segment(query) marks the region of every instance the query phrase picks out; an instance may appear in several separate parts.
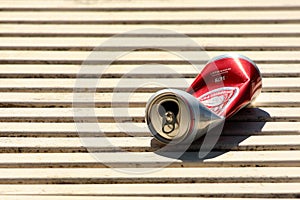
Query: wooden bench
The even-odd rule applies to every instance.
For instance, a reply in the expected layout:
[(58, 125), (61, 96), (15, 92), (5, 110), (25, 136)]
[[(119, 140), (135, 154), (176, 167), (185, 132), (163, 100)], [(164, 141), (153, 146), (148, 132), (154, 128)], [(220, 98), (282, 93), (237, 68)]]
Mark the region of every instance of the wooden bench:
[[(0, 5), (0, 188), (0, 200), (21, 199), (117, 199), (213, 199), (292, 198), (300, 198), (300, 0), (254, 0), (250, 1), (240, 0), (129, 0), (1, 0)], [(197, 156), (199, 144), (193, 144), (189, 152), (179, 159), (157, 154), (161, 146), (154, 142), (144, 121), (145, 104), (152, 94), (163, 87), (154, 83), (167, 84), (171, 82), (173, 88), (186, 89), (180, 82), (191, 83), (199, 71), (179, 57), (169, 52), (150, 49), (135, 51), (120, 58), (104, 71), (100, 82), (95, 87), (95, 116), (100, 129), (80, 128), (84, 134), (79, 134), (74, 119), (74, 89), (82, 63), (90, 54), (92, 50), (115, 35), (142, 28), (154, 28), (145, 35), (128, 35), (123, 39), (136, 37), (159, 44), (163, 40), (176, 40), (176, 35), (160, 36), (153, 29), (158, 28), (172, 30), (186, 35), (204, 48), (210, 57), (229, 52), (238, 52), (253, 59), (261, 70), (263, 78), (263, 91), (254, 103), (226, 122), (222, 135), (210, 155), (201, 161)], [(173, 72), (162, 74), (150, 70), (143, 72), (133, 72), (136, 68), (154, 62), (169, 67)], [(127, 47), (105, 46), (104, 51), (127, 51)], [(83, 140), (96, 139), (101, 145), (87, 147)], [(174, 45), (173, 50), (179, 52), (198, 50)], [(93, 73), (85, 73), (83, 79), (90, 81), (99, 78)], [(129, 85), (118, 85), (127, 73)], [(91, 101), (83, 101), (82, 106), (89, 106)], [(148, 84), (134, 91), (137, 85)], [(120, 91), (116, 96), (114, 90), (118, 86)], [(206, 60), (199, 57), (199, 63)], [(88, 153), (91, 149), (97, 153)], [(88, 115), (81, 118), (94, 117)]]

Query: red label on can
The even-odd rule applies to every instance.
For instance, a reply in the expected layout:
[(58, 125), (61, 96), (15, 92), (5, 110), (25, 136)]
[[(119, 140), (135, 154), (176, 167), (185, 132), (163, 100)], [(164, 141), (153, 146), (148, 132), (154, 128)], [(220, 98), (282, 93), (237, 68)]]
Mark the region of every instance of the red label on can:
[(208, 92), (202, 95), (198, 98), (204, 105), (215, 113), (219, 115), (222, 115), (227, 108), (231, 103), (237, 96), (239, 92), (239, 88), (237, 87), (223, 87)]

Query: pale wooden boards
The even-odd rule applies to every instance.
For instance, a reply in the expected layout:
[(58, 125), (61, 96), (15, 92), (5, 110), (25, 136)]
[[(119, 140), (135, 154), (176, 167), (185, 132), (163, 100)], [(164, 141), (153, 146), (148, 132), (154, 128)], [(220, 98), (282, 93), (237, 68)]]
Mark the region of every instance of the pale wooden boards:
[[(80, 200), (84, 199), (89, 200), (100, 200), (98, 199), (105, 200), (126, 200), (130, 199), (135, 200), (147, 200), (145, 199), (154, 200), (166, 200), (171, 198), (169, 196), (165, 197), (156, 197), (132, 196), (128, 197), (112, 196), (100, 196), (102, 197), (97, 196), (71, 195), (73, 196), (59, 195), (54, 195), (56, 196), (50, 195), (43, 195), (43, 199), (48, 200)], [(34, 200), (42, 198), (40, 196), (24, 195), (0, 195), (1, 199), (6, 200), (28, 200), (26, 199)], [(220, 198), (198, 197), (172, 197), (172, 199), (179, 200), (220, 200), (224, 198)], [(269, 200), (266, 198), (226, 198), (229, 200), (251, 200), (255, 199), (262, 200)], [(293, 199), (282, 198), (282, 200), (291, 200)]]
[(1, 8), (4, 9), (54, 9), (58, 10), (61, 9), (74, 9), (78, 8), (82, 9), (86, 8), (99, 9), (109, 9), (113, 10), (126, 9), (141, 9), (154, 8), (159, 11), (159, 8), (172, 9), (176, 8), (180, 10), (184, 10), (185, 8), (194, 9), (219, 9), (217, 8), (226, 9), (232, 8), (243, 9), (248, 9), (253, 8), (257, 9), (261, 8), (263, 9), (270, 8), (274, 9), (294, 8), (300, 6), (298, 0), (279, 1), (275, 1), (267, 0), (263, 2), (257, 0), (249, 2), (241, 0), (238, 1), (234, 0), (226, 1), (228, 0), (219, 0), (212, 2), (208, 0), (202, 1), (200, 5), (197, 0), (187, 0), (183, 5), (182, 1), (176, 0), (171, 3), (168, 1), (155, 0), (150, 2), (146, 0), (140, 1), (141, 0), (128, 1), (124, 1), (120, 0), (112, 2), (110, 1), (101, 0), (93, 1), (95, 0), (85, 1), (74, 1), (70, 0), (64, 1), (57, 0), (53, 1), (49, 0), (45, 1), (44, 0), (42, 4), (39, 0), (34, 0), (29, 4), (23, 0), (17, 0), (15, 4), (12, 5), (11, 1), (7, 0), (1, 2)]
[[(37, 23), (66, 24), (78, 23), (103, 24), (141, 24), (139, 23), (148, 24), (210, 24), (214, 23), (218, 24), (251, 23), (296, 23), (300, 22), (299, 16), (300, 12), (297, 10), (291, 10), (289, 11), (256, 11), (254, 15), (252, 11), (179, 11), (175, 12), (165, 11), (148, 11), (138, 12), (134, 11), (110, 12), (101, 12), (97, 11), (83, 12), (74, 11), (70, 12), (67, 11), (54, 13), (45, 11), (40, 12), (28, 11), (4, 11), (0, 13), (0, 22), (5, 23)], [(185, 18), (180, 17), (185, 15)]]
[[(92, 57), (88, 58), (92, 53), (88, 51), (45, 51), (40, 50), (32, 51), (34, 50), (28, 51), (23, 50), (18, 51), (8, 50), (0, 50), (0, 59), (3, 64), (11, 64), (13, 63), (18, 64), (22, 63), (23, 64), (62, 64), (82, 64), (83, 60), (87, 64), (110, 64), (113, 60), (115, 64), (145, 64), (154, 63), (167, 64), (165, 63), (174, 64), (190, 64), (182, 58), (190, 58), (189, 62), (197, 64), (205, 64), (209, 58), (224, 54), (224, 51), (208, 51), (205, 53), (201, 53), (194, 51), (184, 51), (178, 52), (174, 51), (173, 53), (161, 51), (143, 51), (131, 52), (120, 58), (112, 60), (111, 57), (115, 55), (122, 55), (123, 52), (114, 51), (114, 52), (109, 51), (93, 52)], [(299, 51), (234, 51), (237, 53), (247, 56), (259, 64), (264, 63), (275, 63), (296, 64), (300, 62)]]
[[(0, 165), (2, 168), (13, 167), (11, 168), (22, 167), (34, 168), (55, 167), (62, 168), (87, 167), (108, 168), (106, 167), (121, 168), (150, 168), (179, 167), (300, 167), (299, 158), (300, 154), (300, 150), (288, 151), (212, 151), (203, 160), (199, 158), (199, 152), (186, 152), (186, 153), (160, 150), (155, 152), (131, 152), (125, 151), (120, 153), (118, 152), (84, 153), (0, 153)], [(179, 158), (173, 158), (179, 155), (183, 155)]]
[[(49, 79), (45, 78), (25, 79), (0, 79), (0, 92), (15, 92), (13, 91), (22, 92), (42, 91), (47, 92), (72, 92), (76, 93), (96, 91), (99, 92), (134, 92), (154, 92), (160, 89), (165, 88), (175, 88), (185, 90), (194, 80), (194, 78), (189, 78), (185, 79), (181, 78), (176, 78), (172, 79), (164, 78), (157, 79), (153, 78), (146, 79), (140, 78), (133, 78), (113, 79), (109, 78), (99, 79)], [(263, 88), (263, 92), (299, 92), (300, 88), (300, 77), (294, 78), (265, 78), (262, 80)], [(79, 97), (82, 95), (78, 94), (77, 96)], [(88, 97), (84, 98), (87, 99)]]
[[(14, 194), (12, 193), (21, 194), (39, 194), (43, 195), (47, 194), (52, 195), (69, 195), (67, 194), (83, 195), (106, 196), (104, 195), (115, 196), (130, 196), (134, 195), (139, 196), (176, 196), (181, 194), (192, 197), (209, 197), (213, 196), (222, 197), (268, 197), (279, 197), (294, 198), (299, 195), (297, 191), (299, 187), (299, 183), (250, 183), (246, 184), (240, 183), (235, 183), (229, 184), (223, 183), (225, 184), (117, 184), (113, 185), (109, 184), (102, 184), (70, 185), (66, 184), (62, 185), (1, 185), (0, 190), (2, 194)], [(162, 189), (159, 190), (155, 189), (158, 187)]]
[[(146, 169), (120, 168), (116, 169), (104, 168), (76, 168), (72, 169), (54, 168), (41, 169), (37, 168), (9, 169), (0, 169), (0, 183), (5, 184), (27, 183), (34, 184), (67, 183), (80, 183), (78, 184), (97, 183), (105, 184), (112, 183), (163, 183), (187, 183), (191, 181), (198, 183), (205, 183), (216, 182), (220, 183), (224, 182), (231, 183), (258, 182), (262, 183), (271, 181), (275, 179), (279, 182), (285, 182), (289, 180), (296, 183), (300, 178), (299, 167), (290, 167), (288, 171), (281, 167), (259, 168), (248, 167), (250, 168), (239, 168), (235, 167), (231, 168), (212, 168), (168, 168), (160, 169), (152, 168)], [(144, 171), (152, 172), (150, 173), (141, 173)], [(135, 170), (138, 173), (129, 173)]]
[[(55, 60), (85, 61), (92, 52), (78, 51), (37, 51), (19, 51), (5, 50), (1, 50), (0, 58), (2, 61), (15, 59), (15, 61), (22, 60), (26, 61), (27, 60), (35, 59), (42, 60), (44, 59)], [(183, 60), (182, 58), (175, 54), (176, 53), (184, 55), (202, 55), (196, 51), (186, 51), (178, 52), (174, 51), (173, 53), (160, 51), (138, 51), (136, 52), (132, 52), (124, 56), (122, 56), (120, 60), (128, 61), (133, 60), (139, 61), (143, 60), (160, 61), (166, 60), (167, 61), (177, 60), (178, 61)], [(261, 61), (259, 60), (282, 61), (287, 61), (291, 60), (298, 61), (298, 57), (299, 53), (298, 51), (288, 51), (290, 52), (282, 51), (235, 51), (235, 53), (239, 53), (244, 55), (250, 58), (255, 61), (256, 60)], [(227, 53), (223, 51), (208, 51), (206, 58), (204, 53), (202, 57), (192, 57), (190, 61), (204, 61), (206, 64), (207, 58), (216, 56)], [(103, 61), (109, 60), (109, 58), (103, 58), (99, 55), (111, 55), (113, 53), (111, 51), (104, 51), (98, 52), (94, 51), (92, 55), (99, 56), (99, 59), (93, 59), (97, 61), (105, 60)], [(115, 51), (114, 53), (118, 54), (123, 51)], [(119, 45), (122, 46), (122, 44)], [(48, 56), (51, 55), (51, 57)]]
[(161, 37), (139, 37), (141, 44), (132, 42), (131, 46), (119, 45), (122, 44), (129, 44), (129, 41), (136, 41), (136, 37), (122, 37), (114, 39), (115, 41), (107, 44), (103, 42), (109, 41), (110, 38), (104, 37), (61, 37), (4, 37), (0, 38), (0, 49), (25, 50), (63, 50), (92, 50), (99, 45), (102, 45), (99, 49), (112, 50), (124, 50), (134, 48), (149, 47), (166, 48), (176, 50), (197, 50), (201, 46), (206, 50), (224, 50), (228, 51), (245, 50), (300, 50), (300, 39), (297, 37), (273, 37), (268, 38), (264, 37), (235, 38), (223, 37), (196, 37), (190, 38), (199, 45), (199, 46), (180, 46), (178, 37), (163, 37), (163, 41)]
[[(84, 120), (83, 122), (120, 122), (118, 123), (127, 122), (145, 122), (145, 108), (122, 108), (118, 107), (106, 108), (93, 108), (89, 109), (78, 107), (80, 108), (0, 108), (0, 117), (1, 121), (6, 122), (72, 122), (78, 118), (77, 121)], [(231, 121), (259, 121), (263, 122), (268, 121), (299, 121), (300, 119), (299, 115), (300, 109), (299, 107), (292, 108), (286, 107), (282, 108), (268, 107), (262, 107), (258, 108), (246, 108), (242, 110), (236, 115), (228, 119)]]
[(179, 33), (191, 36), (201, 36), (210, 37), (215, 36), (232, 37), (236, 36), (259, 37), (290, 36), (292, 37), (299, 36), (300, 32), (300, 28), (299, 24), (218, 24), (217, 26), (214, 24), (195, 24), (191, 25), (185, 24), (180, 25), (174, 24), (148, 25), (146, 27), (148, 28), (147, 33), (139, 34), (133, 32), (131, 30), (142, 29), (146, 26), (142, 24), (134, 24), (120, 25), (112, 24), (108, 25), (104, 24), (92, 24), (88, 25), (84, 24), (42, 24), (12, 24), (6, 23), (4, 24), (0, 24), (0, 34), (7, 37), (14, 36), (57, 36), (66, 37), (83, 36), (88, 37), (95, 36), (99, 36), (103, 37), (108, 36), (112, 36), (116, 34), (121, 34), (131, 36), (135, 35), (138, 36), (157, 36), (162, 35), (156, 32), (157, 28), (169, 30), (172, 30)]
[[(0, 123), (1, 131), (1, 136), (18, 136), (22, 137), (26, 136), (31, 137), (77, 137), (78, 135), (77, 130), (75, 124), (71, 123), (30, 123), (6, 122)], [(224, 132), (223, 134), (232, 136), (241, 135), (247, 135), (245, 136), (254, 135), (298, 135), (300, 130), (299, 126), (300, 126), (299, 122), (232, 122), (226, 122)], [(125, 124), (111, 123), (100, 123), (99, 126), (102, 132), (105, 133), (105, 136), (120, 136), (128, 136), (128, 133), (125, 131), (129, 132), (131, 136), (150, 136), (148, 129), (144, 123), (129, 123)], [(86, 137), (98, 135), (101, 135), (101, 132), (93, 129), (89, 129), (87, 125), (87, 128), (82, 130), (82, 131)], [(241, 129), (245, 127), (248, 129)]]
[[(142, 196), (132, 196), (128, 197), (114, 196), (98, 196), (76, 195), (65, 196), (67, 195), (54, 195), (56, 196), (50, 195), (44, 195), (42, 196), (43, 200), (83, 200), (81, 199), (90, 200), (100, 200), (98, 199), (105, 200), (126, 200), (130, 199), (135, 200), (164, 200), (170, 199), (170, 197), (169, 196), (165, 197), (154, 197), (146, 196), (148, 197)], [(26, 199), (33, 200), (38, 200), (42, 197), (38, 196), (28, 195), (12, 195), (8, 194), (10, 195), (0, 195), (1, 199), (6, 200), (28, 200)], [(219, 198), (199, 197), (172, 197), (172, 199), (179, 200), (220, 200), (224, 198)], [(226, 198), (229, 200), (252, 200), (256, 199), (261, 200), (270, 200), (267, 198)], [(293, 200), (291, 199), (283, 198), (280, 200)]]
[[(0, 4), (0, 188), (0, 199), (118, 199), (206, 199), (219, 200), (225, 197), (229, 199), (299, 198), (300, 140), (300, 95), (300, 47), (298, 38), (300, 34), (300, 2), (296, 0), (268, 0), (262, 1), (226, 0), (204, 1), (134, 0), (127, 1), (115, 0), (56, 0), (50, 1), (2, 0)], [(152, 27), (143, 33), (126, 33), (117, 45), (111, 44), (101, 47), (106, 55), (128, 50), (123, 41), (130, 41), (136, 37), (145, 43), (136, 43), (129, 47), (154, 46), (162, 40), (181, 55), (194, 54), (197, 48), (190, 48), (176, 40), (175, 33), (163, 35), (154, 30), (161, 28), (175, 31), (189, 36), (207, 51), (208, 56), (194, 56), (194, 62), (204, 63), (211, 57), (233, 51), (246, 55), (257, 62), (263, 77), (263, 92), (251, 106), (226, 122), (222, 135), (212, 152), (203, 160), (199, 159), (198, 153), (201, 140), (192, 145), (190, 151), (177, 160), (171, 152), (158, 152), (162, 146), (153, 140), (144, 120), (144, 106), (151, 94), (164, 86), (185, 89), (200, 71), (174, 54), (150, 49), (134, 52), (121, 58), (106, 69), (99, 63), (107, 61), (105, 57), (91, 64), (80, 80), (76, 80), (82, 61), (86, 60), (93, 48), (102, 44), (115, 34)], [(75, 125), (72, 107), (74, 86), (96, 81), (98, 70), (103, 72), (95, 93), (96, 119), (91, 123), (90, 115), (81, 115), (88, 123)], [(153, 62), (162, 64), (171, 71), (151, 70), (148, 64)], [(86, 107), (89, 100), (84, 97), (80, 99), (81, 106)], [(139, 86), (144, 85), (128, 98), (127, 93)], [(114, 94), (116, 85), (121, 87), (120, 93)], [(88, 149), (99, 154), (88, 154), (86, 146), (92, 146)], [(110, 109), (112, 102), (120, 109)], [(96, 145), (87, 145), (87, 141), (97, 142)], [(78, 126), (81, 130), (79, 139)]]
[[(72, 123), (52, 123), (42, 122), (44, 123), (25, 122), (21, 123), (17, 122), (2, 122), (0, 125), (0, 134), (2, 137), (6, 137), (10, 136), (15, 137), (78, 137), (78, 133), (76, 128), (76, 124)], [(226, 122), (224, 129), (222, 134), (226, 136), (240, 136), (263, 135), (300, 135), (300, 122)], [(149, 131), (145, 123), (98, 123), (100, 130), (91, 129), (89, 125), (81, 129), (83, 134), (81, 135), (82, 137), (103, 136), (103, 132), (107, 137), (122, 137), (126, 136), (143, 137), (149, 137), (150, 135)]]
[[(204, 66), (194, 67), (196, 66), (181, 64), (183, 65), (169, 64), (164, 65), (165, 69), (163, 74), (157, 74), (156, 70), (153, 70), (150, 65), (143, 66), (143, 70), (141, 70), (140, 65), (117, 65), (113, 64), (107, 67), (103, 66), (84, 66), (86, 70), (82, 70), (82, 65), (63, 65), (55, 64), (57, 65), (37, 64), (2, 64), (0, 67), (0, 77), (3, 78), (74, 78), (79, 77), (82, 73), (85, 77), (94, 78), (99, 78), (100, 75), (95, 74), (93, 69), (100, 70), (96, 72), (101, 72), (101, 78), (122, 78), (120, 77), (136, 78), (195, 78), (203, 67)], [(300, 64), (259, 64), (258, 66), (263, 77), (269, 78), (274, 77), (300, 77)], [(170, 69), (172, 70), (165, 70)]]
[[(11, 106), (18, 107), (71, 107), (75, 100), (74, 101), (75, 96), (71, 93), (51, 93), (9, 92), (2, 92), (0, 95), (1, 97), (0, 102), (0, 106), (3, 107)], [(117, 94), (111, 93), (98, 93), (92, 94), (94, 98), (83, 98), (81, 101), (77, 100), (82, 105), (86, 104), (87, 105), (93, 102), (95, 103), (95, 107), (109, 107), (118, 105), (118, 107), (124, 107), (128, 106), (133, 107), (145, 107), (148, 100), (154, 93), (135, 93), (121, 93)], [(262, 93), (252, 104), (252, 106), (261, 107), (300, 107), (300, 93), (294, 92), (283, 92), (281, 93)], [(77, 94), (81, 96), (86, 94)]]
[[(83, 139), (87, 142), (83, 142), (78, 138), (29, 138), (31, 137), (23, 138), (16, 138), (2, 137), (0, 143), (0, 153), (14, 153), (21, 152), (23, 153), (28, 152), (32, 153), (41, 152), (61, 153), (63, 152), (67, 153), (78, 152), (87, 152), (87, 148), (93, 152), (115, 152), (122, 151), (139, 152), (156, 151), (163, 147), (160, 145), (155, 145), (152, 137), (122, 137), (118, 138), (110, 137), (105, 137), (106, 135), (102, 133), (102, 137), (86, 137)], [(284, 136), (280, 135), (280, 136), (221, 136), (218, 142), (214, 147), (214, 150), (225, 151), (231, 150), (232, 151), (241, 151), (262, 150), (266, 151), (275, 150), (300, 150), (300, 135), (288, 135)], [(202, 141), (198, 141), (197, 144), (192, 145), (189, 150), (197, 151)], [(171, 150), (177, 151), (181, 148), (178, 144), (176, 147), (171, 148)]]

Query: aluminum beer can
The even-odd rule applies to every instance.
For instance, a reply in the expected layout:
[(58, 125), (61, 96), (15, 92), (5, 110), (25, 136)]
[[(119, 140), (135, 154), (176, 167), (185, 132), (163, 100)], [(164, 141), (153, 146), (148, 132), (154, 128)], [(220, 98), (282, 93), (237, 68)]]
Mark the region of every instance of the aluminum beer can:
[(238, 111), (252, 102), (259, 94), (262, 88), (262, 79), (260, 71), (254, 62), (248, 58), (238, 54), (225, 54), (214, 58), (209, 61), (191, 85), (185, 91), (174, 89), (167, 89), (161, 90), (152, 95), (147, 103), (145, 116), (147, 124), (152, 135), (159, 141), (163, 143), (177, 143), (185, 141), (193, 141), (206, 133), (208, 129), (217, 126), (226, 119), (232, 116)]

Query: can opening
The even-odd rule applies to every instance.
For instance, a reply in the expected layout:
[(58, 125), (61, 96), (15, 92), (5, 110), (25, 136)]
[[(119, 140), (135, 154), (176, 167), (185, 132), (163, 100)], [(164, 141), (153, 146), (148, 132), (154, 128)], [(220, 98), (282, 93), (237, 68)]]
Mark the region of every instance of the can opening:
[(162, 129), (163, 133), (168, 134), (169, 134), (175, 130), (176, 126), (178, 126), (178, 120), (177, 116), (179, 112), (179, 107), (177, 102), (171, 101), (166, 101), (162, 103), (161, 103), (158, 108), (159, 115), (162, 117)]

